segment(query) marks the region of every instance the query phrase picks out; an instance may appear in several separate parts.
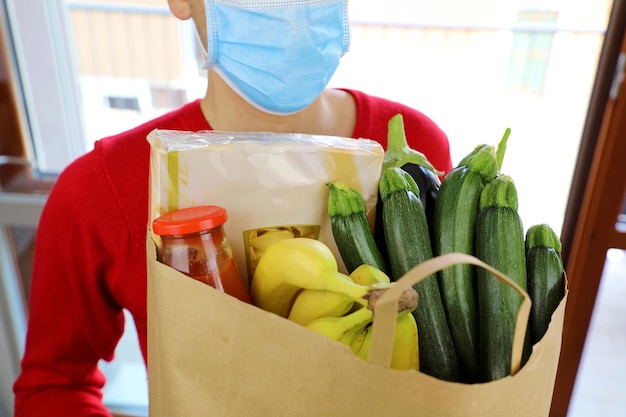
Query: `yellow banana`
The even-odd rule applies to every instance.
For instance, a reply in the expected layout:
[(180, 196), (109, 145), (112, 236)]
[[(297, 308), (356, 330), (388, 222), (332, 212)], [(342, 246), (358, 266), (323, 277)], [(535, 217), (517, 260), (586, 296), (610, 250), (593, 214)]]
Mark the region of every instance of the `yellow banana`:
[[(375, 267), (368, 264), (363, 264), (358, 267), (352, 271), (349, 276), (352, 280), (354, 282), (361, 285), (370, 285), (378, 283), (390, 283), (390, 277), (382, 271)], [(355, 303), (353, 306), (353, 311), (363, 306)]]
[(345, 334), (345, 335), (338, 341), (348, 346), (352, 351), (356, 355), (360, 349), (365, 340), (368, 330), (371, 326), (371, 321), (362, 326), (358, 326), (353, 329)]
[[(414, 316), (409, 313), (405, 313), (398, 316), (393, 344), (392, 357), (390, 368), (398, 370), (419, 370), (418, 330)], [(371, 343), (372, 333), (372, 325), (366, 327), (365, 331), (365, 335), (362, 341), (353, 337), (354, 344), (351, 346), (356, 355), (366, 361), (368, 360)]]
[(418, 332), (415, 317), (410, 314), (401, 314), (398, 318), (396, 326), (396, 332), (394, 338), (394, 342), (392, 354), (391, 368), (399, 370), (411, 370), (409, 369), (419, 370), (419, 361)]
[(371, 285), (377, 283), (390, 283), (390, 278), (384, 272), (380, 270), (375, 267), (368, 264), (363, 264), (358, 267), (349, 275), (352, 281), (358, 284), (363, 285)]
[[(384, 272), (368, 264), (363, 264), (352, 271), (349, 276), (352, 280), (354, 282), (361, 285), (371, 285), (377, 283), (389, 283), (390, 279)], [(361, 347), (364, 341), (371, 322), (356, 327), (344, 335), (339, 341), (344, 344), (349, 346), (355, 354)], [(353, 311), (364, 307), (355, 303)]]
[[(412, 314), (400, 314), (397, 319), (392, 356), (391, 368), (400, 370), (419, 369), (419, 361), (417, 341), (418, 341), (417, 327), (415, 319)], [(374, 267), (367, 264), (363, 264), (353, 271), (349, 276), (353, 281), (362, 285), (368, 285), (377, 282), (390, 282), (390, 278), (382, 271)], [(371, 324), (353, 333), (349, 343), (354, 353), (361, 352), (359, 356), (366, 360), (368, 359), (371, 340)]]
[(305, 325), (314, 320), (323, 317), (332, 316), (337, 317), (342, 316), (350, 311), (354, 305), (354, 301), (350, 298), (342, 294), (326, 290), (309, 290), (305, 289), (300, 292), (289, 312), (288, 319), (302, 325)]
[[(315, 319), (328, 316), (342, 316), (353, 309), (362, 308), (361, 304), (356, 304), (352, 299), (342, 294), (330, 291), (310, 290), (302, 290), (297, 297), (290, 311), (288, 318), (297, 323), (304, 325)], [(379, 282), (384, 282), (389, 283), (390, 279), (386, 274), (374, 267), (367, 264), (363, 264), (352, 272), (348, 278), (347, 276), (339, 275), (342, 279), (348, 279), (361, 285), (370, 285)]]
[[(263, 309), (287, 318), (299, 292), (304, 289), (327, 290), (342, 294), (350, 298), (355, 302), (371, 308), (381, 293), (390, 287), (393, 283), (378, 283), (366, 286), (357, 284), (338, 271), (337, 263), (331, 250), (324, 244), (318, 240), (307, 238), (291, 238), (277, 241), (268, 246), (259, 261), (251, 282), (251, 295), (254, 304)], [(417, 303), (417, 293), (411, 288), (401, 295), (400, 304), (401, 308), (413, 310)]]
[(363, 327), (372, 322), (373, 312), (367, 308), (362, 308), (340, 317), (321, 317), (307, 324), (305, 327), (329, 338), (333, 340), (339, 341), (347, 334), (356, 328)]
[[(392, 354), (391, 368), (399, 370), (419, 369), (418, 333), (415, 319), (412, 314), (400, 314), (397, 319), (396, 330)], [(367, 360), (371, 343), (371, 320), (367, 320), (344, 333), (339, 340), (339, 342), (349, 346), (353, 353)], [(353, 271), (349, 276), (353, 281), (362, 285), (369, 285), (378, 282), (390, 282), (389, 277), (383, 272), (372, 266), (364, 264)], [(359, 306), (356, 308), (365, 309), (366, 307)]]
[[(369, 309), (359, 305), (355, 311), (343, 317), (326, 317), (317, 321), (308, 327), (331, 338), (335, 338), (340, 334), (338, 341), (350, 347), (353, 353), (367, 361), (371, 344), (372, 318), (371, 312), (363, 311)], [(390, 368), (400, 370), (419, 369), (418, 335), (416, 322), (413, 315), (403, 313), (398, 316), (392, 354)], [(362, 264), (350, 274), (350, 278), (356, 283), (363, 285), (371, 285), (377, 283), (389, 283), (390, 279), (385, 273), (367, 264)], [(343, 331), (355, 322), (361, 314), (364, 320), (347, 331)]]

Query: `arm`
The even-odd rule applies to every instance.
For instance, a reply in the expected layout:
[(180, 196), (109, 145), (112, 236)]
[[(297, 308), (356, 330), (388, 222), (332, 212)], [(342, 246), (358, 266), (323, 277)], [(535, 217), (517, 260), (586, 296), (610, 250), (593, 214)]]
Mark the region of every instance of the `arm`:
[(111, 360), (124, 326), (122, 310), (115, 299), (113, 283), (119, 256), (111, 251), (111, 230), (116, 230), (118, 253), (123, 253), (125, 242), (124, 225), (111, 220), (119, 210), (107, 193), (106, 182), (98, 171), (99, 163), (92, 153), (75, 162), (60, 176), (49, 198), (41, 218), (36, 238), (26, 346), (20, 375), (14, 385), (16, 417), (27, 416), (54, 415), (69, 417), (76, 416), (110, 416), (103, 405), (101, 389), (106, 381), (97, 367), (99, 359)]

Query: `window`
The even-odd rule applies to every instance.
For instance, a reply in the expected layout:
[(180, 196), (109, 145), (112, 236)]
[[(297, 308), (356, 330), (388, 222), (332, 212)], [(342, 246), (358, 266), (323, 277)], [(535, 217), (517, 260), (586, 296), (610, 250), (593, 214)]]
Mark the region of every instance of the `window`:
[(131, 110), (135, 111), (139, 111), (139, 100), (135, 97), (129, 97), (109, 96), (107, 98), (109, 106), (112, 109)]
[[(205, 91), (197, 86), (202, 84), (204, 74), (199, 71), (202, 62), (198, 60), (198, 40), (191, 22), (180, 22), (171, 15), (165, 1), (157, 0), (83, 1), (65, 0), (66, 16), (75, 40), (69, 52), (73, 54), (81, 92), (83, 118), (86, 128), (83, 135), (85, 148), (90, 149), (94, 141), (108, 135), (118, 133), (181, 105), (189, 99), (200, 97)], [(131, 110), (120, 115), (120, 110)]]
[[(160, 0), (81, 1), (67, 0), (4, 0), (5, 14), (14, 39), (15, 59), (23, 81), (20, 86), (24, 99), (24, 110), (30, 122), (29, 126), (33, 152), (39, 171), (47, 173), (57, 174), (73, 159), (92, 148), (93, 142), (105, 136), (130, 128), (179, 105), (184, 100), (202, 96), (203, 91), (200, 65), (197, 60), (198, 42), (191, 22), (181, 22), (171, 16), (165, 2)], [(120, 110), (131, 110), (137, 114), (120, 117)]]
[(507, 77), (507, 90), (515, 92), (526, 92), (538, 95), (542, 95), (547, 76), (554, 39), (555, 26), (559, 11), (529, 10), (523, 10), (518, 13), (518, 27), (514, 28), (513, 42)]

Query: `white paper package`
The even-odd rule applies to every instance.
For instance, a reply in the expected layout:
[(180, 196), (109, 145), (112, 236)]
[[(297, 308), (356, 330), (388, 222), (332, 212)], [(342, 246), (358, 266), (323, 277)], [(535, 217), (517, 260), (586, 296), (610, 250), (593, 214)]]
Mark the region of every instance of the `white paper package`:
[(317, 238), (332, 249), (341, 271), (346, 272), (333, 239), (328, 212), (328, 182), (341, 181), (358, 190), (365, 200), (368, 216), (373, 227), (379, 182), (384, 152), (382, 146), (373, 140), (297, 134), (220, 132), (214, 131), (189, 132), (166, 130), (155, 130), (148, 135), (151, 151), (150, 223), (161, 214), (181, 208), (200, 205), (218, 205), (227, 209), (228, 217), (225, 229), (242, 273), (247, 281), (255, 261), (255, 244), (262, 245), (270, 233), (289, 233)]

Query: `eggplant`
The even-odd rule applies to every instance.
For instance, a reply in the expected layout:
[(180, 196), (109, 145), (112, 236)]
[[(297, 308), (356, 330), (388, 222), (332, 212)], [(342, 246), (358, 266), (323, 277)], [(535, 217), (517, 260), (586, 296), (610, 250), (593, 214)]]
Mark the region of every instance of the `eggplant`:
[(407, 163), (401, 167), (404, 171), (408, 172), (418, 185), (420, 192), (420, 198), (425, 209), (429, 230), (433, 230), (433, 213), (439, 190), (440, 184), (439, 177), (429, 169), (421, 165), (411, 163)]
[[(426, 215), (429, 231), (433, 231), (433, 217), (434, 209), (438, 194), (440, 185), (439, 177), (432, 171), (428, 168), (421, 165), (411, 163), (407, 163), (402, 166), (403, 170), (410, 174), (417, 184), (420, 191), (420, 198), (424, 207)], [(388, 260), (388, 254), (383, 230), (382, 211), (382, 203), (380, 197), (377, 202), (375, 224), (374, 239), (384, 259)]]

